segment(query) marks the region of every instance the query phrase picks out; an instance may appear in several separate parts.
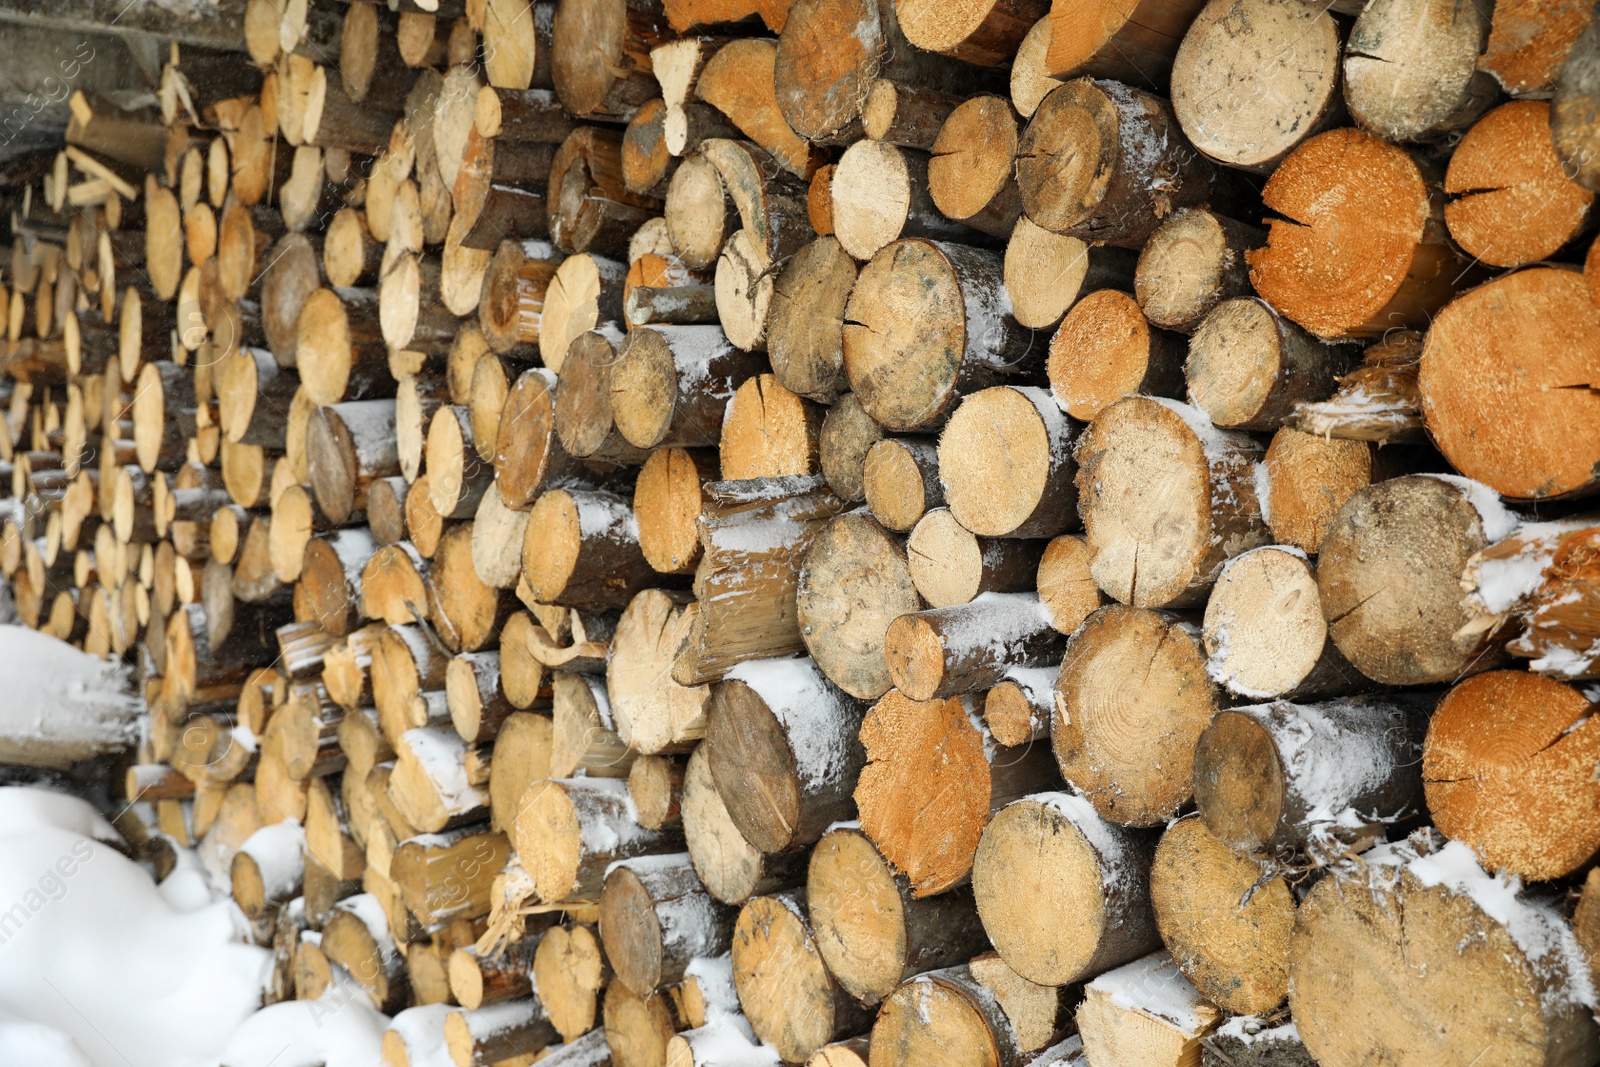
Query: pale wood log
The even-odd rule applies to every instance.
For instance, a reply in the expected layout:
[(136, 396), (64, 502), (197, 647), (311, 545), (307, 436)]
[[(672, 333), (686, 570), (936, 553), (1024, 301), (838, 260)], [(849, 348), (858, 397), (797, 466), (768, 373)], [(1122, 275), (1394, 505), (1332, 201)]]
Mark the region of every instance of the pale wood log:
[(916, 974), (965, 959), (987, 943), (970, 890), (960, 890), (922, 899), (913, 896), (908, 879), (894, 870), (860, 829), (841, 825), (831, 829), (817, 844), (810, 859), (806, 888), (808, 915), (816, 934), (818, 948), (831, 973), (848, 993), (867, 1004), (877, 1004), (889, 996), (900, 982)]
[[(1025, 980), (1053, 986), (1075, 981), (1145, 953), (1160, 944), (1150, 904), (1149, 873), (1155, 842), (1154, 835), (1105, 823), (1086, 799), (1065, 793), (1043, 793), (1017, 800), (996, 813), (978, 846), (973, 878), (977, 906), (984, 925), (1007, 965)], [(1081, 916), (1088, 921), (1063, 921), (1069, 915)]]

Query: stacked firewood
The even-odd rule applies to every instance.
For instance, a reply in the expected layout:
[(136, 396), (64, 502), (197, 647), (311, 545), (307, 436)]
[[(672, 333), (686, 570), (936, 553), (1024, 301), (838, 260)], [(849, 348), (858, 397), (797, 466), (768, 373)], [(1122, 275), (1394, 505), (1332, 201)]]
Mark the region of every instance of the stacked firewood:
[(190, 846), (276, 952), (272, 998), (362, 997), (389, 1015), (387, 1064), (762, 1065), (1596, 1064), (1594, 957), (1600, 938), (1600, 692), (1600, 519), (1578, 499), (1600, 490), (1600, 252), (1583, 257), (1600, 171), (1600, 27), (1577, 2), (1501, 0), (1491, 16), (1454, 0), (1153, 0), (894, 4), (889, 0), (410, 0), (323, 5), (250, 0), (245, 63), (168, 62), (160, 107), (131, 113), (81, 93), (57, 164), (19, 209), (0, 307), (6, 337), (8, 512), (0, 560), (24, 622), (138, 669), (149, 711), (126, 785), (156, 858)]

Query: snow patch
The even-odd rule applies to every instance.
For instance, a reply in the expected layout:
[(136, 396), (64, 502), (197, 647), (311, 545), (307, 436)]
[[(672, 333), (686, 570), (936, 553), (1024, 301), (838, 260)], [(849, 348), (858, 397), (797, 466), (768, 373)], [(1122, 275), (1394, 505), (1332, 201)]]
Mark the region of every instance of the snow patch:
[(1418, 476), (1443, 482), (1456, 488), (1478, 513), (1485, 538), (1492, 543), (1508, 538), (1517, 528), (1521, 521), (1520, 517), (1505, 507), (1496, 493), (1488, 486), (1480, 482), (1457, 475), (1438, 473), (1427, 473)]
[(1185, 1033), (1193, 1034), (1203, 1029), (1214, 1016), (1215, 1010), (1183, 975), (1169, 953), (1162, 950), (1098, 976), (1088, 987), (1110, 994), (1113, 1003), (1122, 1008), (1141, 1012), (1167, 1022)]

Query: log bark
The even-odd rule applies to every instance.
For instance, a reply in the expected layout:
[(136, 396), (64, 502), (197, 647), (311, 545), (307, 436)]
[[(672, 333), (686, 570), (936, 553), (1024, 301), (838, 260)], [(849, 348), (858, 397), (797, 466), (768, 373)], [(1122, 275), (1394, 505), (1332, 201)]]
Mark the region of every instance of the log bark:
[(644, 450), (667, 446), (690, 448), (709, 446), (719, 442), (726, 409), (735, 391), (758, 371), (759, 360), (734, 348), (718, 326), (664, 326), (640, 328), (629, 332), (611, 374), (611, 404), (618, 431), (631, 444)]
[(1141, 0), (1132, 4), (1097, 3), (1086, 6), (1052, 6), (1050, 17), (1052, 28), (1043, 70), (1056, 78), (1087, 76), (1116, 79), (1148, 85), (1165, 83), (1185, 33), (1204, 6), (1203, 0), (1183, 0), (1174, 4)]
[(674, 834), (646, 830), (637, 824), (624, 779), (575, 778), (546, 780), (529, 785), (509, 834), (539, 900), (550, 903), (581, 899), (596, 900), (608, 865), (619, 860), (673, 851), (678, 842)]
[(623, 860), (607, 873), (599, 904), (599, 928), (602, 942), (617, 979), (638, 996), (649, 997), (670, 983), (683, 979), (693, 960), (719, 957), (730, 948), (735, 911), (710, 897), (695, 873), (687, 852)]
[(1265, 301), (1241, 296), (1219, 304), (1203, 319), (1190, 342), (1189, 357), (1184, 366), (1190, 399), (1220, 427), (1270, 432), (1278, 428), (1302, 402), (1322, 402), (1332, 395), (1341, 376), (1354, 368), (1354, 346), (1328, 345), (1277, 314)]
[[(1314, 862), (1325, 863), (1352, 846), (1355, 851), (1381, 833), (1383, 824), (1401, 820), (1416, 810), (1423, 789), (1419, 761), (1430, 702), (1355, 698), (1312, 705), (1280, 702), (1221, 712), (1203, 734), (1194, 752), (1195, 799), (1208, 828), (1229, 848), (1270, 854), (1304, 847)], [(1360, 765), (1373, 770), (1357, 779), (1332, 777), (1325, 769), (1358, 753)]]
[(990, 689), (1012, 668), (1040, 667), (1059, 662), (1066, 645), (1037, 596), (1024, 593), (996, 594), (953, 607), (936, 608), (900, 616), (889, 627), (885, 636), (885, 653), (892, 681), (898, 690), (912, 700), (925, 701)]
[(523, 577), (537, 600), (593, 610), (619, 609), (654, 578), (638, 546), (638, 526), (629, 505), (622, 498), (602, 491), (553, 489), (541, 495), (531, 511), (523, 546)]
[(317, 502), (325, 515), (335, 524), (346, 523), (364, 513), (366, 492), (374, 481), (400, 473), (394, 433), (395, 405), (393, 400), (363, 400), (335, 404), (320, 408), (312, 418), (308, 435), (311, 483)]

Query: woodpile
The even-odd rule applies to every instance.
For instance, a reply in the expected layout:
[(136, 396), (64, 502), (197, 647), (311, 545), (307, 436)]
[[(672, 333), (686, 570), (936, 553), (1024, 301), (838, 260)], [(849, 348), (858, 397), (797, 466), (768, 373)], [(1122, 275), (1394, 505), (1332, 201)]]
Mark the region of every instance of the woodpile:
[(895, 4), (892, 0), (637, 0), (309, 5), (249, 0), (249, 65), (221, 74), (174, 51), (184, 102), (159, 116), (79, 93), (60, 159), (15, 199), (0, 304), (4, 351), (0, 564), (24, 623), (134, 670), (145, 712), (125, 791), (149, 838), (195, 848), (277, 959), (269, 1000), (351, 990), (391, 1016), (386, 1064), (761, 1067), (1595, 1064), (1600, 787), (1600, 465), (1600, 243), (1589, 245), (1600, 148), (1600, 29), (1575, 3), (1245, 0)]

